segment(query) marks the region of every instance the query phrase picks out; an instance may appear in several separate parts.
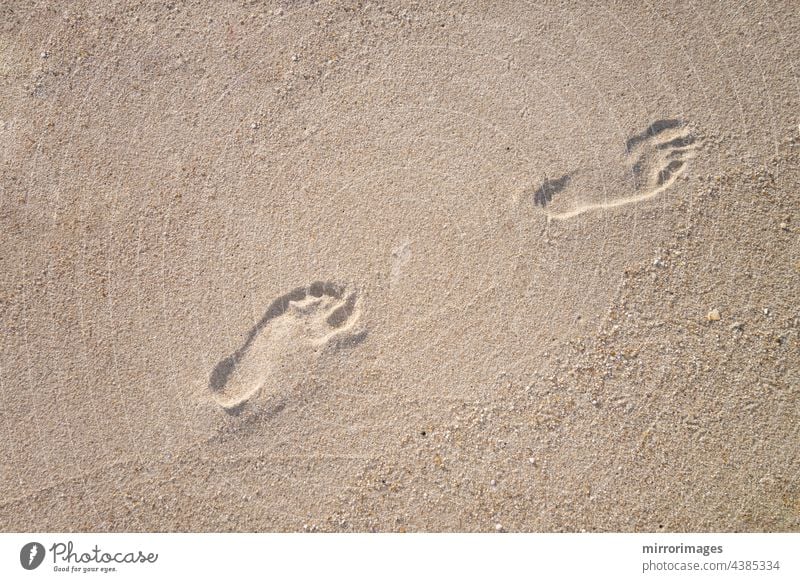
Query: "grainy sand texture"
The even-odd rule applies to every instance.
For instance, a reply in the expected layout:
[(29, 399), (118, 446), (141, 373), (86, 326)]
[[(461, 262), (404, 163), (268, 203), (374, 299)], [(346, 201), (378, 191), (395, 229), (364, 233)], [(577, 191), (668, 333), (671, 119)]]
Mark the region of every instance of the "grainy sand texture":
[(11, 0), (0, 3), (0, 525), (1, 531), (800, 531), (800, 41), (800, 13), (796, 2), (472, 1), (111, 1), (37, 2)]

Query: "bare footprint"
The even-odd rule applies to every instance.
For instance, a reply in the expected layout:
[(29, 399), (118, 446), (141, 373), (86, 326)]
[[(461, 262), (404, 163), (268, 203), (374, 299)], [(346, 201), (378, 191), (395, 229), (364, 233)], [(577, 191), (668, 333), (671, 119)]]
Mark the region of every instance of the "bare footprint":
[(545, 178), (532, 195), (534, 204), (542, 209), (549, 219), (563, 220), (591, 211), (609, 209), (643, 201), (653, 198), (669, 188), (688, 167), (688, 161), (695, 157), (699, 143), (682, 120), (666, 119), (655, 122), (642, 132), (628, 139), (625, 146), (627, 167), (621, 168), (617, 176), (606, 183), (597, 183), (596, 173), (577, 170), (554, 179)]
[(357, 292), (346, 292), (346, 288), (327, 282), (315, 282), (309, 286), (297, 288), (279, 297), (272, 302), (261, 319), (250, 331), (242, 346), (215, 366), (209, 379), (209, 388), (215, 401), (226, 410), (236, 411), (258, 396), (278, 393), (281, 389), (277, 372), (287, 360), (294, 360), (300, 365), (304, 365), (323, 347), (339, 348), (358, 344), (366, 335), (366, 331), (357, 327), (360, 316)]

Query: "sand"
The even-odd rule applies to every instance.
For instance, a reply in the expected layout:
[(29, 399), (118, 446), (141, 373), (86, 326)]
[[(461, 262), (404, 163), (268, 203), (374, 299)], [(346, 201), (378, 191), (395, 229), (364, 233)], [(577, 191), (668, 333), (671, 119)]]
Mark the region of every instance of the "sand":
[(800, 16), (795, 3), (389, 2), (37, 2), (10, 1), (0, 7), (0, 325), (0, 531), (800, 531), (800, 119)]

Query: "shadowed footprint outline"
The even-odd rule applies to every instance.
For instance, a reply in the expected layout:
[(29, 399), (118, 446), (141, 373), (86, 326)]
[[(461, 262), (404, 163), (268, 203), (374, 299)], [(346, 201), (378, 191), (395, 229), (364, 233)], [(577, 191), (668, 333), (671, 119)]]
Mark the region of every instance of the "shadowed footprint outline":
[[(664, 119), (653, 122), (644, 131), (631, 137), (626, 141), (625, 150), (628, 164), (627, 177), (619, 180), (619, 184), (629, 184), (626, 195), (600, 201), (596, 199), (603, 189), (591, 187), (584, 192), (571, 188), (574, 178), (586, 174), (581, 170), (575, 170), (555, 180), (545, 179), (532, 195), (534, 205), (543, 209), (549, 219), (564, 220), (594, 210), (605, 210), (651, 199), (671, 186), (687, 169), (689, 160), (695, 157), (699, 144), (698, 139), (689, 132), (685, 121), (678, 119)], [(561, 209), (564, 204), (570, 204), (569, 209)]]
[[(345, 286), (330, 282), (316, 281), (309, 285), (295, 288), (272, 301), (261, 318), (249, 331), (242, 345), (235, 351), (218, 362), (210, 374), (208, 386), (216, 402), (230, 412), (238, 412), (247, 402), (261, 391), (269, 373), (266, 369), (253, 378), (250, 386), (231, 390), (229, 386), (242, 378), (237, 378), (243, 365), (251, 359), (258, 358), (270, 359), (268, 354), (253, 354), (254, 346), (263, 339), (269, 328), (284, 319), (289, 318), (289, 327), (295, 329), (293, 334), (282, 334), (275, 342), (299, 342), (316, 349), (329, 344), (339, 348), (353, 347), (365, 339), (367, 332), (363, 329), (355, 329), (361, 313), (358, 309), (358, 294), (354, 292), (346, 293)], [(264, 346), (260, 346), (260, 351), (264, 351)]]

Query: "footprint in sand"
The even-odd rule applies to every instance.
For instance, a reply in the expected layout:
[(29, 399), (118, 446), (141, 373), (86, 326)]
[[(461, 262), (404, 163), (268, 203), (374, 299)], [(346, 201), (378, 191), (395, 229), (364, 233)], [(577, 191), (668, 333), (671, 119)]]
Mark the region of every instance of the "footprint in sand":
[(316, 282), (306, 287), (297, 288), (279, 297), (272, 302), (261, 319), (249, 332), (243, 344), (236, 351), (219, 362), (212, 371), (209, 382), (209, 388), (215, 401), (226, 410), (237, 411), (247, 403), (260, 395), (269, 396), (282, 390), (277, 372), (287, 360), (294, 359), (301, 365), (308, 364), (308, 358), (315, 357), (321, 347), (339, 348), (356, 345), (367, 335), (365, 330), (357, 328), (360, 312), (357, 292), (349, 292), (342, 286), (327, 282)]
[(672, 185), (687, 168), (689, 160), (695, 157), (699, 142), (691, 133), (683, 120), (667, 119), (654, 122), (645, 130), (627, 140), (625, 148), (627, 167), (621, 170), (618, 178), (605, 185), (594, 183), (580, 170), (552, 179), (545, 179), (533, 193), (533, 202), (551, 219), (568, 219), (590, 211), (609, 209), (654, 198)]

